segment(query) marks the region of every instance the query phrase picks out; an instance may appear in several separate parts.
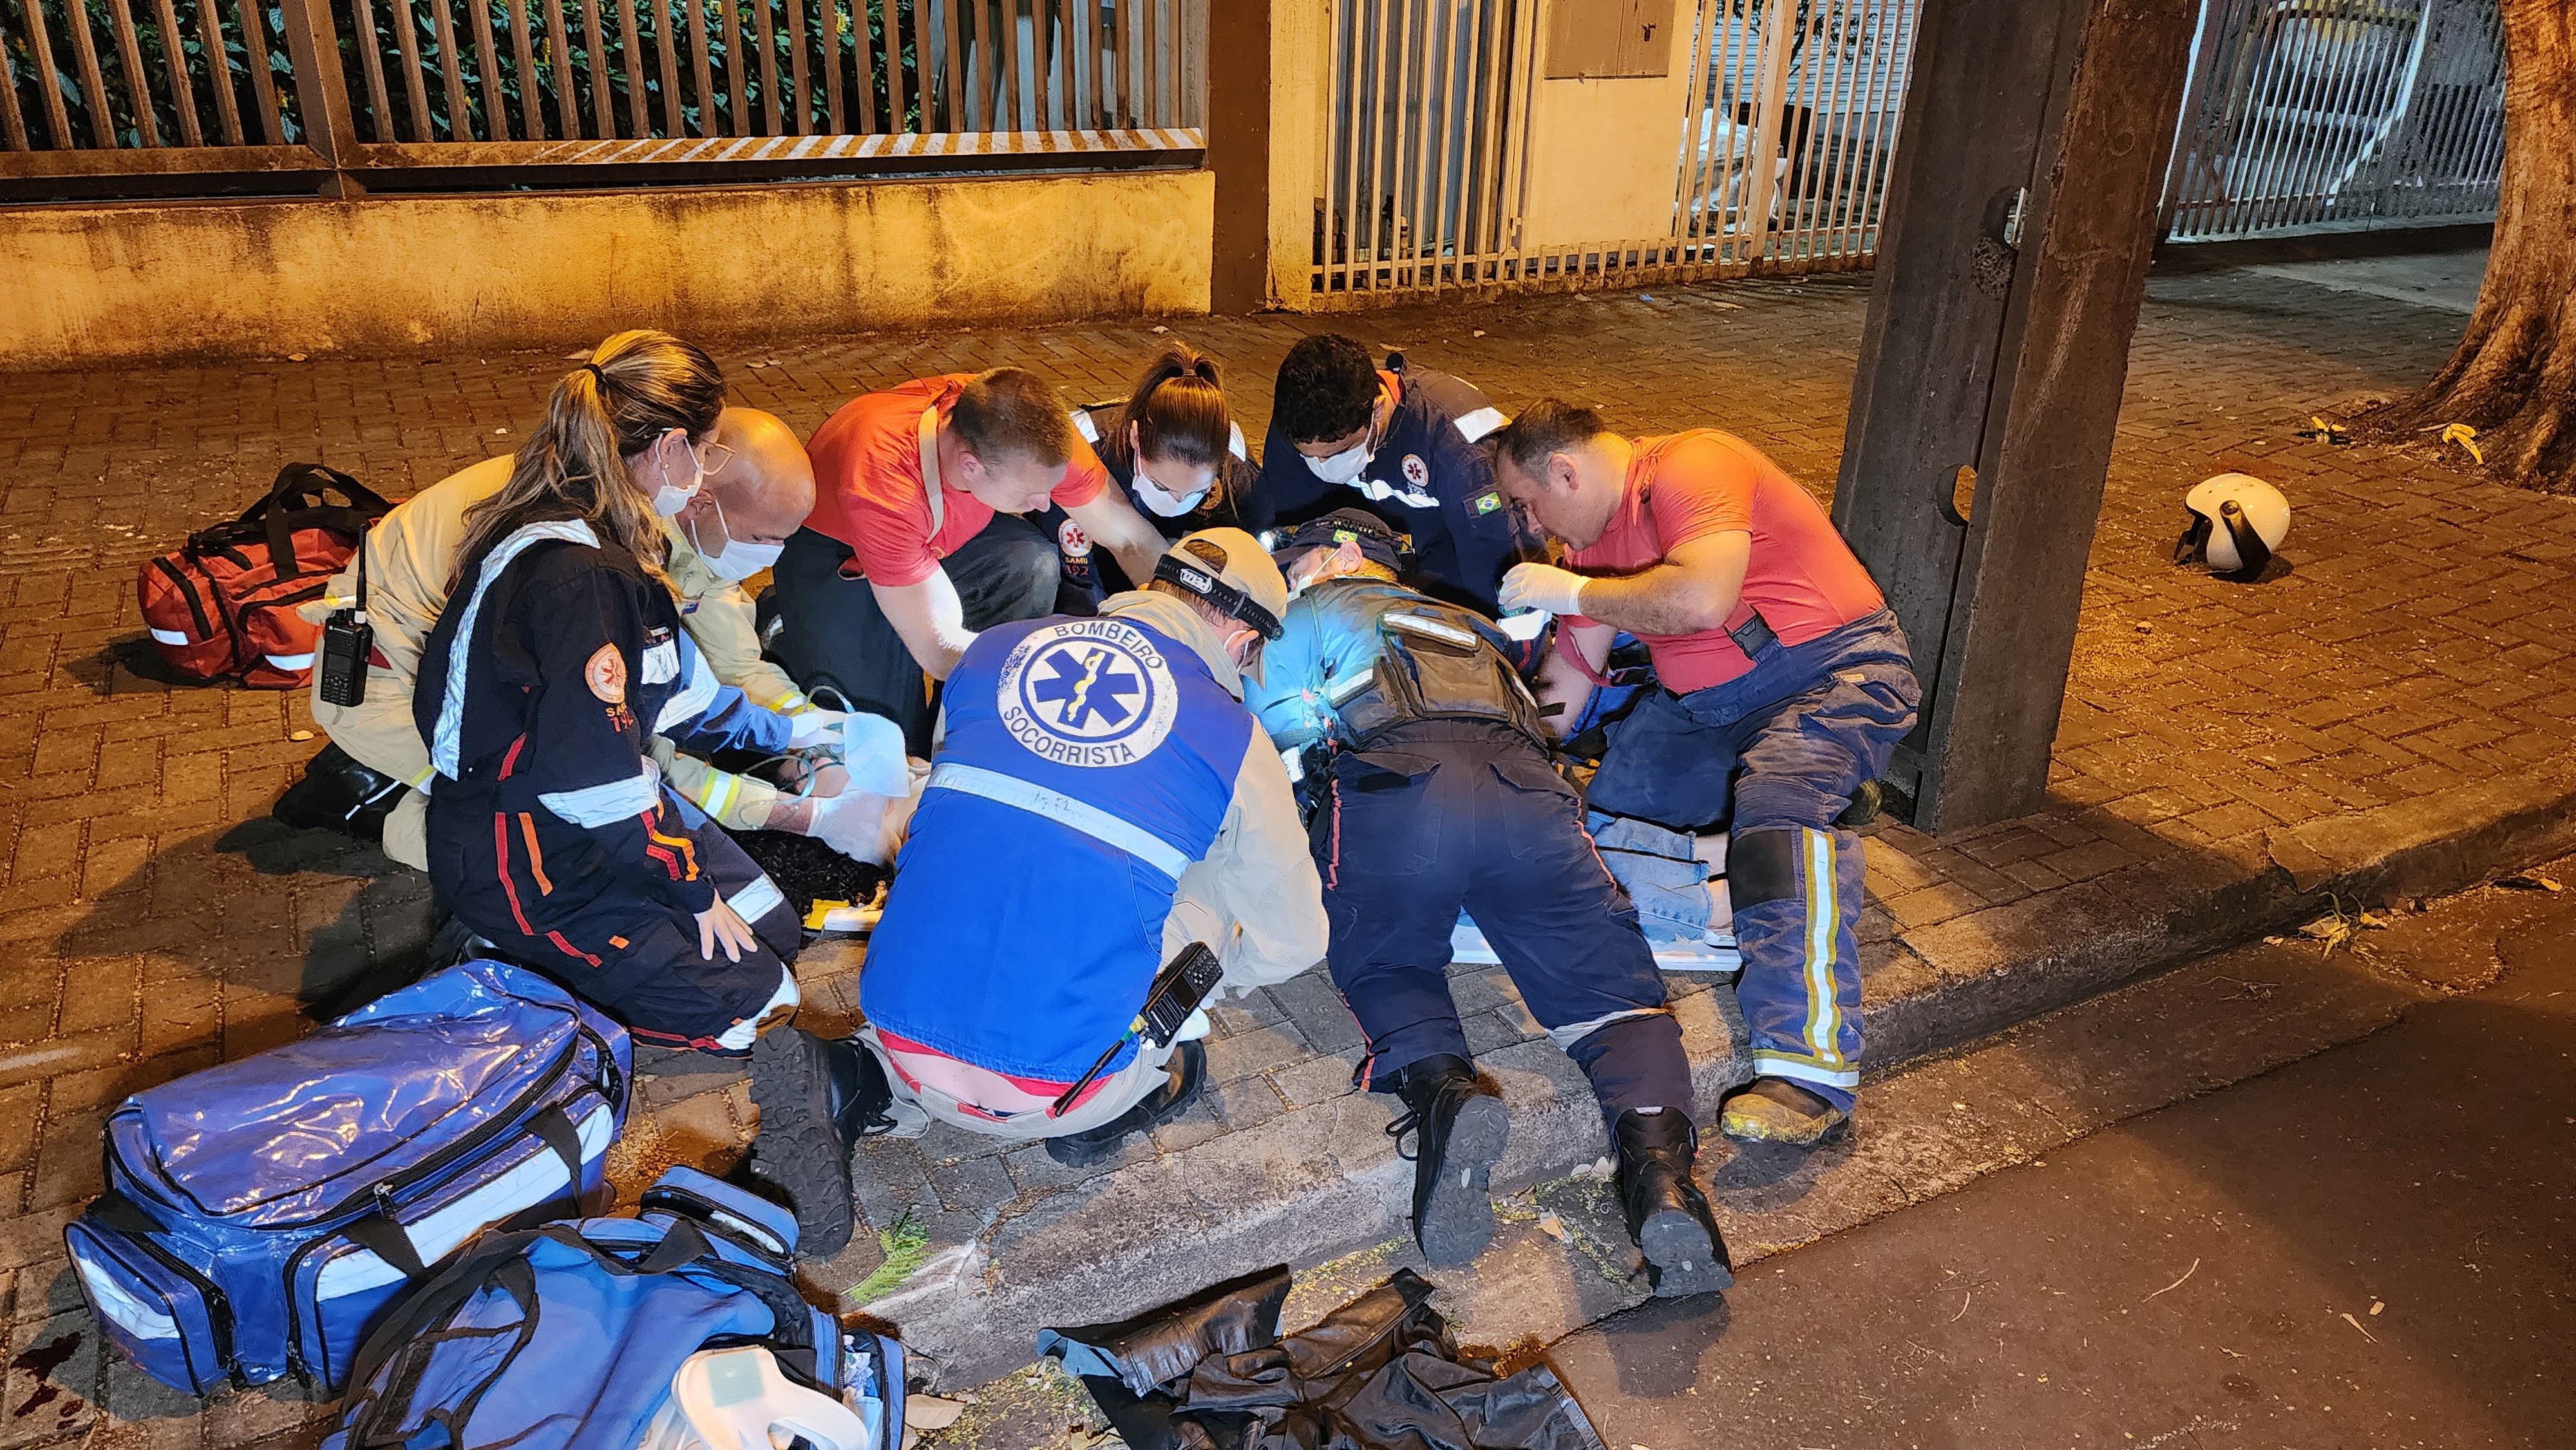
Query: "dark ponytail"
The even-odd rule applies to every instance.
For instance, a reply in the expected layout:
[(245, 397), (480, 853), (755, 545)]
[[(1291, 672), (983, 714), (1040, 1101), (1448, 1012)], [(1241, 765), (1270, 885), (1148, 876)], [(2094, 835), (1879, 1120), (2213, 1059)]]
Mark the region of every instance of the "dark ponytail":
[(1121, 411), (1106, 450), (1119, 461), (1130, 463), (1129, 424), (1134, 424), (1138, 437), (1134, 450), (1146, 457), (1166, 459), (1190, 466), (1218, 467), (1230, 451), (1231, 423), (1216, 361), (1175, 339), (1144, 373)]

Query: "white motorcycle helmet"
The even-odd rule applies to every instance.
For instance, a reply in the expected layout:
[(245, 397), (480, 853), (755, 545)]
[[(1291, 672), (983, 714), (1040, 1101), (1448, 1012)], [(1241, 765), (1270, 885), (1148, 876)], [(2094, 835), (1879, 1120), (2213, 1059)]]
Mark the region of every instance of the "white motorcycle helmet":
[(2204, 562), (2216, 576), (2235, 582), (2250, 582), (2260, 576), (2289, 532), (2291, 509), (2285, 497), (2269, 483), (2245, 473), (2225, 473), (2208, 478), (2192, 488), (2185, 498), (2190, 522), (2175, 549), (2176, 564)]

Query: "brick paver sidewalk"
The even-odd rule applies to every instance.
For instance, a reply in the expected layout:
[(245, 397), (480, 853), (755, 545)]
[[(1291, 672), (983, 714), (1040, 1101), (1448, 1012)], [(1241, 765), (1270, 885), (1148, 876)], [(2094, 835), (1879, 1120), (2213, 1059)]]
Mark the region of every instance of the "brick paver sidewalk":
[[(0, 392), (0, 821), (8, 885), (0, 918), (0, 1260), (12, 1327), (0, 1449), (63, 1440), (220, 1448), (310, 1443), (327, 1407), (280, 1386), (197, 1404), (102, 1358), (61, 1257), (60, 1226), (98, 1187), (100, 1122), (123, 1093), (306, 1031), (307, 1011), (401, 968), (426, 928), (427, 885), (369, 850), (275, 828), (265, 811), (316, 744), (301, 695), (166, 686), (152, 672), (133, 594), (136, 563), (246, 503), (285, 462), (318, 458), (400, 496), (516, 442), (565, 362), (524, 355), (12, 377)], [(2192, 853), (2259, 860), (2265, 830), (2511, 775), (2576, 736), (2567, 581), (2576, 521), (2569, 502), (2483, 486), (2423, 457), (2302, 442), (2291, 434), (2338, 397), (2419, 380), (2445, 356), (2459, 318), (2241, 271), (2157, 279), (2151, 288), (2091, 575), (2048, 811), (1940, 843), (1896, 825), (1874, 835), (1867, 931), (1873, 973), (1920, 970), (1906, 937), (1964, 914), (2050, 892), (2081, 923), (2088, 881), (2126, 865)], [(1745, 434), (1822, 493), (1833, 480), (1867, 279), (1825, 279), (1395, 312), (1342, 320), (1343, 329), (1479, 383), (1507, 410), (1545, 392), (1596, 404), (1632, 433), (1710, 422)], [(1163, 329), (1126, 325), (730, 350), (737, 395), (809, 430), (853, 391), (929, 372), (1020, 361), (1052, 375), (1077, 399), (1119, 394)], [(1357, 1032), (1321, 977), (1308, 975), (1222, 1014), (1215, 1102), (1158, 1135), (1166, 1151), (1346, 1090)], [(1050, 1159), (940, 1131), (916, 1144), (870, 1143), (861, 1194), (877, 1228), (910, 1211), (935, 1244), (956, 1242), (1068, 1181)], [(2266, 474), (2299, 505), (2286, 578), (2229, 586), (2166, 561), (2188, 484), (2232, 464)], [(725, 1073), (676, 1071), (654, 1079), (620, 1161), (628, 1180), (661, 1161), (729, 1157), (749, 1107)], [(1200, 322), (1183, 330), (1230, 364), (1247, 430), (1258, 437), (1271, 369), (1310, 322), (1265, 318)], [(1490, 1051), (1536, 1035), (1505, 981), (1491, 972), (1461, 980), (1472, 1040)], [(821, 1016), (849, 1005), (848, 955), (823, 953), (808, 976)], [(871, 1268), (875, 1247), (863, 1233), (841, 1284)]]

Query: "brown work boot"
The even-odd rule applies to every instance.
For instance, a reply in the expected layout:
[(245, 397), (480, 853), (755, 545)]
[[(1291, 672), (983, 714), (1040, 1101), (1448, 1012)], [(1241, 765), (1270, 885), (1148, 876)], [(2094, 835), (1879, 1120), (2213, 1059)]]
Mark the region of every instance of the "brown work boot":
[(1777, 1144), (1800, 1147), (1815, 1147), (1835, 1136), (1850, 1120), (1850, 1115), (1809, 1090), (1781, 1077), (1764, 1077), (1725, 1102), (1719, 1125), (1722, 1135), (1740, 1142)]

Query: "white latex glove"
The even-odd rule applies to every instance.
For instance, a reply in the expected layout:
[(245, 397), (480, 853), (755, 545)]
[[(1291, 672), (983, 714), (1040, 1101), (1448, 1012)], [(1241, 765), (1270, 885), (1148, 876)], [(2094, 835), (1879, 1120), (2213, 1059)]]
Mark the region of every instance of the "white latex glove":
[(789, 716), (792, 726), (789, 747), (795, 749), (840, 746), (844, 722), (848, 717), (842, 712), (816, 708), (805, 710)]
[(850, 792), (814, 801), (812, 821), (806, 833), (846, 856), (863, 863), (882, 866), (890, 862), (900, 831), (888, 831), (888, 796), (859, 791)]
[(1504, 577), (1498, 597), (1499, 607), (1506, 615), (1524, 609), (1560, 615), (1581, 614), (1579, 596), (1587, 581), (1584, 576), (1546, 564), (1525, 562), (1514, 566)]

